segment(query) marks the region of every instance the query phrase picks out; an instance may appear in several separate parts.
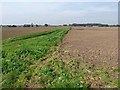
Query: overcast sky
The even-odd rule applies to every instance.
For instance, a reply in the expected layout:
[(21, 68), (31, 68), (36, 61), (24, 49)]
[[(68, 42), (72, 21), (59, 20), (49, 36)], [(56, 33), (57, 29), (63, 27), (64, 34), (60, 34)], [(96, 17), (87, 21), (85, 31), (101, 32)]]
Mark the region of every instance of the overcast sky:
[(118, 22), (118, 3), (116, 2), (55, 2), (40, 2), (32, 3), (34, 2), (29, 3), (25, 2), (10, 2), (8, 3), (2, 3), (2, 24), (23, 24), (27, 23), (42, 24), (48, 23), (49, 24), (62, 24), (79, 23), (100, 23), (117, 24)]

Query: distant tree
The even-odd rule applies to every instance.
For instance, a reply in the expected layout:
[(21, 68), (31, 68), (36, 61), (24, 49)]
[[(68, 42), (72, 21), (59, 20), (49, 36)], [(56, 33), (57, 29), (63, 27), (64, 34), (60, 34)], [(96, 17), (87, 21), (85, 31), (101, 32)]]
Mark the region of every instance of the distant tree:
[(115, 25), (118, 27), (120, 27), (120, 25)]
[(24, 24), (23, 27), (30, 27), (32, 25), (26, 24)]
[(18, 27), (16, 25), (12, 25), (11, 27)]
[(109, 25), (107, 24), (102, 24), (98, 26), (102, 27), (109, 27)]
[(36, 24), (36, 27), (38, 27), (40, 26)]
[(7, 27), (10, 27), (10, 25), (7, 25)]
[(47, 27), (49, 25), (47, 24), (43, 25)]
[(73, 23), (72, 26), (78, 26), (78, 24), (77, 23)]
[(18, 27), (15, 25), (7, 25), (7, 27)]
[(67, 26), (67, 24), (63, 24), (63, 26)]
[(109, 27), (109, 25), (107, 24), (103, 25), (106, 27)]

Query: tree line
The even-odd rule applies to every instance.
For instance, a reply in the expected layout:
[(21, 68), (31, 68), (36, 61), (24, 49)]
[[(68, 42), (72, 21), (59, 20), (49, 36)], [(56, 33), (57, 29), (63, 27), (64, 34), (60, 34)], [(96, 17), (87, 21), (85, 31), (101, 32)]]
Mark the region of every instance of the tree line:
[(19, 25), (0, 25), (3, 27), (35, 27), (46, 26), (46, 27), (51, 25), (46, 24), (42, 25), (35, 24), (31, 23), (33, 24), (29, 24)]
[[(120, 25), (111, 25), (107, 24), (93, 23), (82, 24), (72, 23), (74, 24), (69, 24), (57, 25), (60, 26), (82, 26), (86, 27), (87, 26), (92, 27), (92, 26), (105, 27), (120, 27)], [(2, 27), (38, 27), (43, 26), (47, 27), (48, 26), (53, 26), (48, 24), (40, 25), (31, 23), (31, 24), (17, 25), (2, 25)]]

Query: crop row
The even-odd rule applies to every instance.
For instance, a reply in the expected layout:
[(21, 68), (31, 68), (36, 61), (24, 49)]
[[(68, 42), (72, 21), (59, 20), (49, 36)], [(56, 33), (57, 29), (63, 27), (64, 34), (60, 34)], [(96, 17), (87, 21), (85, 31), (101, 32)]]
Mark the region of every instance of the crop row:
[(27, 87), (29, 83), (30, 83), (33, 75), (38, 66), (37, 65), (41, 63), (48, 54), (52, 53), (52, 48), (53, 48), (58, 45), (61, 41), (63, 37), (68, 31), (68, 29), (63, 29), (61, 30), (55, 30), (43, 32), (36, 34), (19, 37), (14, 38), (6, 40), (3, 41), (2, 59), (2, 70), (3, 74), (2, 81), (2, 86), (6, 88), (7, 87)]

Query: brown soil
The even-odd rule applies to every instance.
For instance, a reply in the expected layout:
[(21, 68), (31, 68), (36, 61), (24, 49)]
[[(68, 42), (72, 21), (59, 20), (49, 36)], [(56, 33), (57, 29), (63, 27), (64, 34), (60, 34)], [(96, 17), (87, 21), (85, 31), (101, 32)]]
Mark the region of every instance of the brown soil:
[[(73, 27), (71, 31), (67, 34), (63, 41), (62, 46), (64, 48), (68, 50), (69, 50), (71, 55), (77, 58), (80, 58), (87, 62), (91, 61), (91, 63), (95, 64), (99, 64), (96, 66), (100, 66), (101, 68), (101, 64), (104, 64), (103, 61), (107, 61), (106, 62), (108, 65), (112, 63), (112, 66), (115, 66), (117, 61), (118, 47), (118, 38), (117, 34), (118, 34), (117, 28), (99, 28), (101, 27), (97, 28), (96, 27), (94, 28), (90, 27), (88, 28), (84, 27), (86, 28), (77, 27)], [(84, 30), (77, 30), (78, 28)]]
[[(116, 73), (111, 69), (116, 68), (118, 68), (118, 28), (116, 27), (72, 27), (72, 31), (71, 29), (68, 34), (65, 37), (62, 43), (61, 47), (63, 50), (67, 50), (68, 53), (62, 56), (63, 57), (62, 59), (66, 61), (64, 62), (68, 62), (70, 59), (74, 58), (80, 61), (82, 69), (83, 67), (86, 72), (86, 76), (88, 76), (88, 82), (91, 83), (91, 87), (110, 87), (108, 83), (108, 85), (104, 83), (103, 83), (102, 79), (100, 80), (101, 77), (96, 76), (91, 76), (93, 72), (93, 67), (95, 72), (95, 70), (106, 70), (108, 70), (107, 71), (111, 77), (118, 77)], [(96, 79), (97, 78), (99, 79)]]
[(2, 30), (2, 39), (6, 39), (12, 37), (25, 35), (30, 34), (32, 34), (45, 31), (56, 29), (60, 28), (64, 28), (62, 27), (52, 27), (54, 26), (48, 27), (44, 27), (40, 26), (42, 27), (3, 27)]
[[(72, 27), (72, 30), (70, 30), (63, 40), (61, 45), (59, 49), (56, 50), (56, 53), (53, 53), (55, 54), (50, 56), (54, 56), (54, 59), (60, 59), (67, 63), (72, 59), (75, 59), (79, 61), (80, 62), (80, 66), (85, 72), (85, 74), (86, 80), (82, 82), (86, 82), (89, 83), (92, 88), (97, 88), (101, 87), (104, 88), (114, 87), (114, 79), (111, 79), (111, 77), (119, 78), (118, 77), (118, 73), (114, 72), (113, 69), (114, 68), (118, 68), (118, 28), (116, 27)], [(52, 29), (56, 29), (56, 27), (50, 27), (26, 28), (18, 27), (20, 28), (3, 28), (2, 32), (3, 36), (2, 35), (3, 39), (6, 39), (10, 37), (19, 36), (28, 34), (37, 33), (43, 31), (51, 30)], [(102, 71), (106, 70), (109, 74), (111, 82), (106, 82), (110, 80), (107, 80), (105, 83), (105, 78), (103, 78), (104, 76), (102, 72)], [(46, 61), (42, 63), (44, 64), (43, 65), (48, 62)]]

